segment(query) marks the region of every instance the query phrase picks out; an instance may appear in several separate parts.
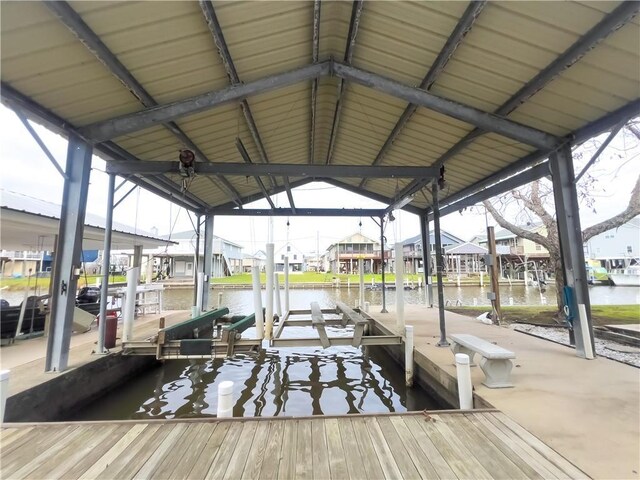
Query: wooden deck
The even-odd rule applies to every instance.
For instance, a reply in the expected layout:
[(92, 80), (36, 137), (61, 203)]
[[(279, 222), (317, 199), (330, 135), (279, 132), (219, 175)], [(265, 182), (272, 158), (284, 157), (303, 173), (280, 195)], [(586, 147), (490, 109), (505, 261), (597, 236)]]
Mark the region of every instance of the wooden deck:
[(199, 479), (204, 478), (354, 479), (405, 478), (585, 478), (586, 475), (542, 442), (504, 415), (495, 411), (441, 412), (330, 417), (163, 421), (138, 421), (21, 425), (4, 425), (1, 431), (0, 477), (9, 479), (94, 478), (106, 479), (145, 478)]

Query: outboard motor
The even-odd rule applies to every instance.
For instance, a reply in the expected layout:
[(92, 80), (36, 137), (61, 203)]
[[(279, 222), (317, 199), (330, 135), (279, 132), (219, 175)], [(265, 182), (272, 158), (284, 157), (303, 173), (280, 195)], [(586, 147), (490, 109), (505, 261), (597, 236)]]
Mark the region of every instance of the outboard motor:
[(100, 287), (83, 287), (79, 292), (76, 298), (77, 304), (95, 303), (99, 302), (100, 296)]

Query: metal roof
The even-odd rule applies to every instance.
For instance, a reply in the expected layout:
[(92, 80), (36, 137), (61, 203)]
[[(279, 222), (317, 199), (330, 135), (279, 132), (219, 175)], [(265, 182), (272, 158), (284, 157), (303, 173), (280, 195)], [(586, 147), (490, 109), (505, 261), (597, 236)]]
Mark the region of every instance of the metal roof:
[[(556, 146), (570, 140), (582, 141), (640, 112), (640, 31), (637, 2), (391, 2), (376, 1), (202, 2), (3, 2), (0, 22), (2, 102), (60, 130), (99, 139), (95, 150), (110, 161), (177, 161), (180, 148), (192, 148), (200, 162), (247, 164), (247, 174), (197, 176), (183, 195), (178, 174), (163, 174), (164, 179), (141, 177), (136, 181), (195, 210), (246, 203), (270, 194), (323, 177), (253, 176), (247, 158), (254, 163), (376, 166), (446, 166), (443, 206), (545, 158)], [(386, 203), (415, 193), (406, 210), (417, 212), (432, 203), (423, 178), (342, 178), (333, 171), (329, 181)], [(186, 105), (191, 109), (164, 121), (145, 122), (142, 128), (101, 138), (102, 126), (133, 125), (124, 115), (172, 111)], [(206, 94), (214, 109), (187, 99)], [(240, 139), (249, 157), (241, 156), (236, 139)], [(486, 133), (486, 126), (502, 133)], [(410, 107), (414, 98), (422, 106)]]
[[(1, 190), (0, 201), (0, 213), (2, 221), (2, 227), (0, 231), (0, 249), (9, 250), (51, 251), (55, 249), (55, 238), (59, 231), (60, 215), (61, 206), (53, 203), (31, 197), (23, 194)], [(114, 249), (128, 249), (140, 244), (145, 248), (154, 248), (176, 243), (176, 242), (154, 236), (146, 232), (138, 231), (132, 227), (114, 222), (112, 233), (112, 244)], [(83, 234), (83, 249), (102, 249), (104, 241), (104, 231), (105, 219), (87, 212), (85, 219), (85, 226)]]

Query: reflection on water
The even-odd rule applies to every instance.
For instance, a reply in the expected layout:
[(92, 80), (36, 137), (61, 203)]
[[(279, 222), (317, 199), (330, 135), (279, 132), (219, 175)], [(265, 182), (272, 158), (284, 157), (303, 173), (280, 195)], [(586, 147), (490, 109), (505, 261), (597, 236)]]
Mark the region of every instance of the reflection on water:
[(348, 347), (332, 347), (327, 349), (313, 348), (285, 348), (278, 350), (264, 350), (255, 355), (237, 355), (233, 358), (202, 361), (172, 360), (127, 384), (77, 415), (73, 420), (90, 420), (205, 417), (215, 415), (217, 407), (217, 389), (220, 382), (230, 380), (234, 382), (234, 416), (290, 416), (356, 413), (398, 412), (440, 408), (419, 386), (408, 390), (404, 384), (404, 372), (375, 346), (359, 349)]
[[(359, 300), (359, 291), (357, 287), (350, 288), (294, 289), (290, 290), (290, 309), (309, 309), (310, 302), (316, 301), (324, 308), (334, 308), (336, 299), (352, 306)], [(500, 292), (503, 305), (509, 305), (509, 298), (513, 299), (513, 305), (527, 305), (556, 304), (555, 286), (550, 284), (542, 295), (537, 287), (526, 287), (522, 285), (501, 285)], [(634, 287), (589, 286), (591, 304), (596, 305), (640, 304), (640, 288)], [(222, 292), (222, 304), (235, 314), (246, 314), (253, 306), (253, 295), (250, 289), (232, 289), (218, 290), (214, 289), (209, 294), (210, 306), (216, 306), (218, 299), (218, 292)], [(458, 301), (467, 306), (474, 305), (474, 298), (477, 305), (491, 305), (486, 294), (491, 290), (487, 287), (471, 286), (458, 287), (448, 285), (444, 290), (445, 302), (455, 305)], [(192, 289), (172, 289), (165, 291), (164, 298), (165, 308), (171, 310), (183, 310), (190, 309), (193, 299)], [(425, 304), (425, 289), (403, 291), (406, 304)], [(381, 291), (366, 290), (364, 300), (374, 305), (380, 305), (382, 301)], [(387, 305), (395, 305), (395, 291), (386, 291)], [(434, 296), (437, 300), (437, 293), (434, 287)]]

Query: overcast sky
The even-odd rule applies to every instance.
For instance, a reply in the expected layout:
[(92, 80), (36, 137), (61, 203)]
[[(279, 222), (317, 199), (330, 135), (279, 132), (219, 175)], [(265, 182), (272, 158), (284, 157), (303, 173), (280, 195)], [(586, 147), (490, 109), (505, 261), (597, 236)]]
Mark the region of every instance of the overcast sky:
[[(12, 111), (0, 105), (0, 152), (2, 160), (1, 188), (60, 204), (62, 199), (63, 179)], [(596, 198), (595, 213), (589, 209), (580, 210), (583, 227), (602, 220), (621, 211), (628, 203), (630, 192), (640, 169), (638, 144), (629, 136), (617, 139), (590, 172), (600, 179), (592, 193)], [(338, 218), (274, 217), (274, 239), (277, 244), (288, 239), (304, 252), (315, 252), (317, 240), (322, 253), (331, 243), (359, 231), (373, 239), (379, 239), (379, 227), (369, 218)], [(155, 227), (162, 234), (193, 229), (185, 210), (141, 189), (137, 189), (114, 210), (114, 221), (127, 224), (139, 231), (149, 232)], [(379, 203), (323, 183), (313, 183), (293, 190), (296, 207), (374, 208), (384, 206)], [(214, 234), (243, 245), (247, 254), (263, 248), (267, 240), (268, 218), (228, 217), (216, 217), (214, 221)], [(442, 219), (441, 227), (466, 241), (485, 229), (485, 217), (478, 210), (473, 213), (454, 213)], [(94, 155), (87, 211), (104, 217), (107, 193), (107, 176), (104, 172), (104, 161)], [(385, 235), (389, 243), (419, 234), (418, 216), (404, 212), (386, 228)], [(66, 140), (36, 124), (32, 124), (64, 169), (66, 153)], [(289, 207), (285, 193), (273, 197), (277, 206)], [(268, 203), (263, 200), (249, 206), (268, 208)], [(124, 186), (116, 195), (116, 200), (130, 188)], [(585, 163), (589, 156), (587, 151), (581, 163)]]

